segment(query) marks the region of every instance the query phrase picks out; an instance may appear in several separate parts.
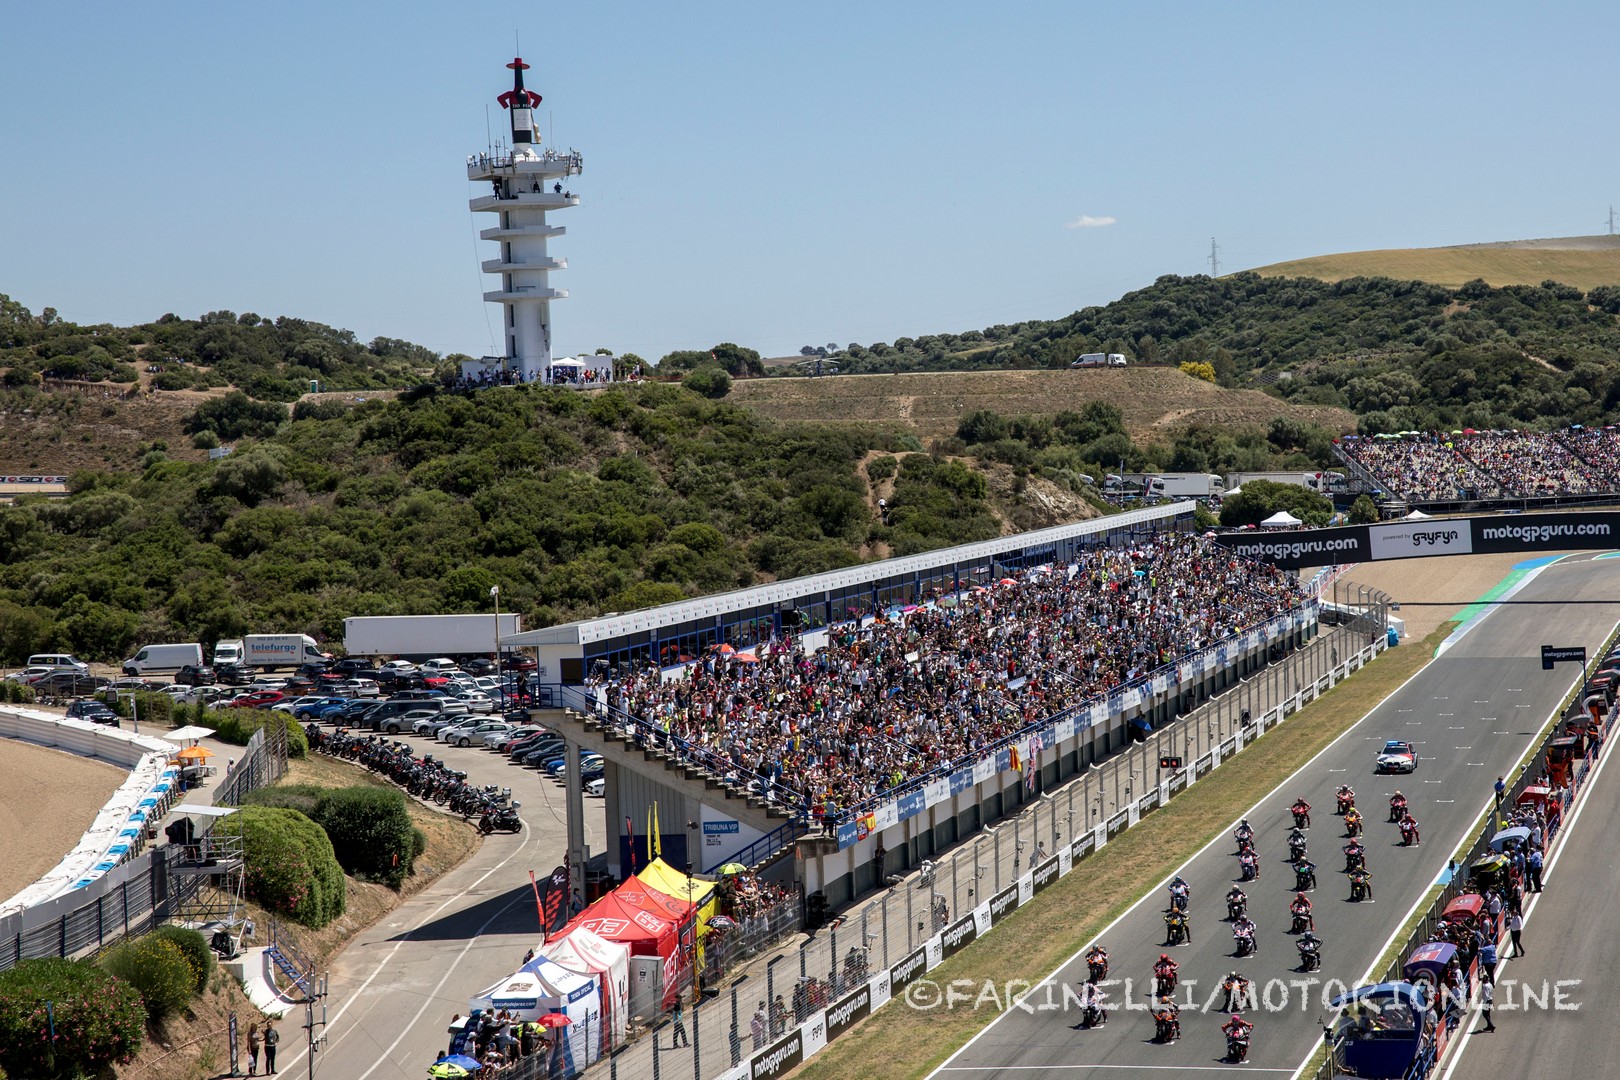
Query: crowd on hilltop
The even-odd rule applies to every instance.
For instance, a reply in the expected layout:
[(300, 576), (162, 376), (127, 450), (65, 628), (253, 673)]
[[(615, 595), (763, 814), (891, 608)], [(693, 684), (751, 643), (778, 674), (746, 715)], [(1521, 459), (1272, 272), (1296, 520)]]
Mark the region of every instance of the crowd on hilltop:
[(1137, 678), (1171, 660), (1263, 622), (1301, 602), (1298, 579), (1269, 566), (1240, 559), (1198, 537), (1166, 533), (1128, 548), (1098, 549), (1083, 554), (1075, 565), (1036, 569), (901, 613), (829, 628), (827, 643), (811, 651), (794, 637), (737, 657), (714, 650), (671, 679), (654, 664), (626, 676), (601, 674), (592, 689), (611, 710), (678, 738), (729, 769), (766, 779), (773, 795), (800, 806), (815, 820), (831, 823), (854, 804), (924, 775), (935, 775), (1027, 726)]
[(1407, 433), (1403, 436), (1347, 437), (1338, 442), (1347, 459), (1362, 466), (1384, 489), (1410, 501), (1437, 501), (1540, 498), (1620, 493), (1620, 430), (1574, 428), (1560, 432), (1482, 431)]

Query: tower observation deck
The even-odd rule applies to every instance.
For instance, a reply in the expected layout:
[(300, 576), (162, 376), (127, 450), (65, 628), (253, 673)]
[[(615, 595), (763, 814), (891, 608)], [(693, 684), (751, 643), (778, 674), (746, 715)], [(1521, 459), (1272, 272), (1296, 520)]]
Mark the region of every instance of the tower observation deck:
[(470, 199), (471, 211), (497, 214), (496, 226), (480, 230), (480, 238), (498, 242), (500, 256), (482, 262), (483, 272), (497, 276), (497, 287), (483, 294), (485, 301), (502, 305), (505, 357), (500, 366), (513, 377), (527, 382), (551, 378), (552, 340), (551, 301), (566, 298), (569, 292), (551, 286), (550, 273), (567, 268), (567, 261), (550, 255), (547, 242), (566, 230), (547, 221), (548, 212), (578, 205), (579, 197), (568, 190), (567, 179), (582, 172), (582, 156), (576, 151), (542, 150), (533, 114), (542, 96), (524, 87), (523, 72), (530, 67), (517, 57), (507, 67), (513, 71), (513, 88), (496, 98), (510, 117), (511, 148), (494, 150), (467, 158), (468, 180), (489, 183), (491, 192)]

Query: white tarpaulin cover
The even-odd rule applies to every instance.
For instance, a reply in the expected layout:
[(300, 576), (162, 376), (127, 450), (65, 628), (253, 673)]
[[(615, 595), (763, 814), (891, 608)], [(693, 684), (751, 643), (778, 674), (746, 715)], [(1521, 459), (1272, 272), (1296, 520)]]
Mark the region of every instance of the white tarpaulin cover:
[(602, 1011), (605, 1015), (604, 1027), (614, 1043), (621, 1042), (628, 1017), (629, 985), (629, 952), (624, 946), (605, 940), (589, 930), (578, 928), (563, 937), (547, 943), (539, 950), (541, 954), (567, 970), (596, 977), (600, 985)]
[(537, 957), (518, 971), (501, 980), (469, 1000), (469, 1008), (508, 1012), (521, 1020), (535, 1020), (548, 1013), (556, 1012), (567, 1016), (571, 1022), (563, 1029), (564, 1039), (561, 1050), (567, 1076), (595, 1062), (600, 1057), (602, 1018), (597, 976), (573, 972), (544, 957)]
[(1262, 526), (1271, 527), (1290, 527), (1302, 525), (1302, 520), (1285, 511), (1279, 511), (1261, 522)]

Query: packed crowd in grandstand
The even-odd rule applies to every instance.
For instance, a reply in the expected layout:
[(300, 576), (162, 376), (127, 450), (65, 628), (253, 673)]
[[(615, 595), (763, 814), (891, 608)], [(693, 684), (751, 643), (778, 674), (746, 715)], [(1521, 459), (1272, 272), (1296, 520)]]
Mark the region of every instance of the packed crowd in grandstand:
[(769, 779), (775, 794), (804, 807), (817, 820), (831, 822), (852, 804), (958, 762), (1031, 724), (1144, 675), (1162, 664), (1270, 619), (1300, 603), (1298, 580), (1267, 565), (1239, 559), (1197, 537), (1165, 534), (1128, 548), (1086, 552), (1074, 567), (1042, 568), (859, 625), (833, 626), (826, 644), (809, 652), (796, 637), (740, 655), (714, 651), (671, 680), (654, 665), (624, 677), (604, 675), (596, 688), (612, 713), (650, 724), (737, 771)]
[(1620, 492), (1620, 430), (1576, 428), (1555, 432), (1503, 431), (1473, 431), (1381, 435), (1368, 438), (1345, 437), (1338, 446), (1348, 460), (1363, 467), (1379, 486), (1410, 501), (1543, 498)]

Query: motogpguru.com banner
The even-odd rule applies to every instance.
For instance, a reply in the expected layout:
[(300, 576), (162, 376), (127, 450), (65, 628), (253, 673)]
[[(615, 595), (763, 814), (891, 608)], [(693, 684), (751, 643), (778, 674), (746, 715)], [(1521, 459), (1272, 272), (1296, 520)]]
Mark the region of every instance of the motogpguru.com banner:
[(1269, 562), (1286, 569), (1431, 556), (1488, 553), (1531, 553), (1572, 549), (1606, 549), (1620, 547), (1620, 511), (1584, 512), (1418, 519), (1368, 525), (1315, 529), (1265, 530), (1218, 534), (1214, 541), (1245, 557)]

